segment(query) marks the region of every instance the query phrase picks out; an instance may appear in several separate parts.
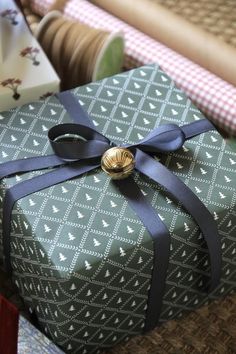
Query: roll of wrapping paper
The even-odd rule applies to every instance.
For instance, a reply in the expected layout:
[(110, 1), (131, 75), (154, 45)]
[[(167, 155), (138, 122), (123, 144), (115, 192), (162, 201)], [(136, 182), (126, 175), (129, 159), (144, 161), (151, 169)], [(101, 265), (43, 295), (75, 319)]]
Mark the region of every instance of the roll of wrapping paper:
[(120, 72), (123, 62), (123, 57), (124, 45), (122, 33), (111, 33), (96, 29), (90, 27), (81, 23), (69, 20), (62, 16), (59, 11), (51, 11), (43, 18), (35, 32), (35, 34), (52, 63), (54, 67), (61, 79), (62, 83), (61, 88), (64, 90), (69, 89), (116, 74)]
[(214, 35), (232, 46), (236, 48), (236, 4), (235, 0), (166, 0), (151, 0), (152, 2), (156, 2), (171, 10), (173, 12), (184, 18), (188, 21)]
[(236, 86), (236, 49), (217, 38), (213, 35), (192, 24), (159, 4), (150, 0), (92, 0), (92, 2), (108, 11), (155, 39), (161, 42), (200, 65), (223, 79)]
[[(63, 12), (65, 16), (77, 20), (94, 27), (114, 31), (123, 31), (125, 38), (125, 60), (124, 64), (127, 69), (149, 63), (158, 62), (162, 68), (170, 75), (175, 82), (208, 117), (219, 127), (231, 135), (236, 135), (236, 104), (235, 100), (236, 94), (236, 88), (201, 67), (139, 31), (94, 5), (84, 0), (68, 0), (65, 5)], [(54, 1), (52, 0), (31, 0), (33, 11), (42, 15), (48, 12)]]
[(121, 32), (112, 33), (92, 28), (77, 21), (72, 21), (63, 17), (59, 11), (51, 11), (45, 15), (39, 23), (36, 17), (28, 6), (30, 4), (24, 1), (24, 12), (30, 28), (37, 38), (61, 79), (61, 89), (66, 90), (119, 73), (123, 65), (124, 53), (124, 39)]

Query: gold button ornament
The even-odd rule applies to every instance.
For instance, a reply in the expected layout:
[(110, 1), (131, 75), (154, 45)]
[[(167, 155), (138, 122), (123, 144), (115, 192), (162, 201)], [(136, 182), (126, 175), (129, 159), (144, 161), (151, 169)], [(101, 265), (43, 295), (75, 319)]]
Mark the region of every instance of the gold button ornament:
[(113, 147), (109, 149), (103, 154), (101, 161), (101, 168), (113, 179), (117, 179), (115, 180), (127, 178), (132, 172), (134, 168), (135, 164), (135, 161), (134, 156), (128, 149), (121, 147)]

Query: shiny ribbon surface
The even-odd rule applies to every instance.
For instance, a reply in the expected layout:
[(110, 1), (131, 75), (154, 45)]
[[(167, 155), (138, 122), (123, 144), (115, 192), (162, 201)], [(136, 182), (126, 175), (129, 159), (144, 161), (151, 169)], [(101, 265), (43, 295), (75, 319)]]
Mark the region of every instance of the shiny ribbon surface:
[[(20, 199), (30, 194), (81, 175), (99, 167), (101, 163), (101, 158), (105, 151), (116, 145), (96, 130), (88, 115), (83, 110), (73, 95), (68, 91), (56, 95), (75, 123), (57, 125), (49, 130), (48, 137), (55, 154), (41, 157), (33, 157), (0, 164), (0, 179), (13, 174), (53, 167), (55, 169), (33, 178), (19, 183), (7, 190), (4, 200), (3, 213), (3, 242), (6, 270), (11, 272), (10, 251), (11, 212), (15, 202)], [(180, 202), (185, 209), (194, 219), (202, 232), (208, 248), (211, 268), (210, 280), (206, 290), (209, 292), (216, 288), (220, 280), (221, 268), (221, 245), (216, 224), (211, 214), (197, 196), (177, 177), (163, 165), (152, 158), (150, 154), (160, 152), (166, 152), (174, 151), (182, 147), (185, 141), (197, 135), (215, 129), (209, 121), (204, 119), (179, 127), (174, 124), (163, 125), (156, 128), (143, 139), (136, 144), (122, 146), (131, 150), (135, 158), (135, 169), (165, 188), (176, 201)], [(151, 285), (149, 292), (145, 331), (152, 329), (157, 325), (161, 311), (170, 253), (170, 233), (158, 215), (156, 211), (144, 197), (134, 179), (131, 177), (121, 180), (112, 181), (127, 200), (130, 206), (138, 216), (152, 237), (154, 250), (154, 255)]]

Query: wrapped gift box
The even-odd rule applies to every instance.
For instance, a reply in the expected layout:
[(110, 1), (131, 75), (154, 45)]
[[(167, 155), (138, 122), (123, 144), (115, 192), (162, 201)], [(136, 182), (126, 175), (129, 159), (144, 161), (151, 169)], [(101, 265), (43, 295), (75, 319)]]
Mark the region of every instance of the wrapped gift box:
[[(75, 179), (55, 185), (23, 198), (16, 202), (12, 214), (11, 247), (11, 259), (14, 281), (31, 312), (35, 313), (43, 331), (67, 353), (96, 353), (144, 331), (154, 254), (152, 238), (126, 200), (106, 174), (99, 168)], [(234, 291), (236, 286), (235, 256), (236, 250), (235, 225), (236, 184), (235, 177), (236, 153), (216, 130), (203, 133), (187, 141), (180, 150), (169, 153), (157, 153), (155, 157), (189, 187), (209, 209), (218, 227), (222, 248), (222, 278), (218, 287), (207, 297), (204, 286), (210, 272), (208, 254), (204, 239), (192, 217), (158, 185), (141, 174), (135, 173), (134, 177), (144, 196), (153, 206), (171, 233), (170, 257), (160, 322), (180, 317), (186, 312), (204, 304), (213, 299)], [(89, 114), (97, 130), (118, 144), (139, 142), (154, 128), (165, 123), (175, 123), (179, 126), (205, 118), (181, 90), (177, 89), (169, 77), (154, 64), (124, 73), (72, 90), (73, 96)], [(0, 137), (0, 161), (4, 162), (32, 156), (41, 156), (52, 153), (47, 134), (48, 129), (59, 123), (71, 122), (71, 118), (57, 97), (52, 96), (43, 101), (36, 102), (2, 113), (0, 123), (2, 133)], [(20, 182), (45, 173), (45, 171), (33, 171), (1, 180), (0, 197), (1, 203), (6, 189)]]
[(58, 92), (59, 88), (59, 79), (36, 39), (31, 34), (26, 24), (23, 16), (13, 1), (3, 0), (0, 5), (0, 83), (0, 112), (38, 99), (42, 96)]

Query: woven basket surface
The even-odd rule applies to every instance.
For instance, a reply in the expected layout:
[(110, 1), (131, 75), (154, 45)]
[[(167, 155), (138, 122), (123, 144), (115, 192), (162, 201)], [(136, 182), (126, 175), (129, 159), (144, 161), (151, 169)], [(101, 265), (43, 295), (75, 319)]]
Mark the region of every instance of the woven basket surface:
[(173, 12), (184, 18), (194, 24), (211, 33), (232, 46), (236, 47), (236, 0), (168, 0), (150, 0), (160, 4), (169, 9)]
[(135, 337), (125, 344), (118, 346), (104, 354), (187, 354), (236, 354), (236, 295), (232, 295), (222, 299), (211, 303), (191, 313), (182, 319), (170, 321), (146, 335)]

